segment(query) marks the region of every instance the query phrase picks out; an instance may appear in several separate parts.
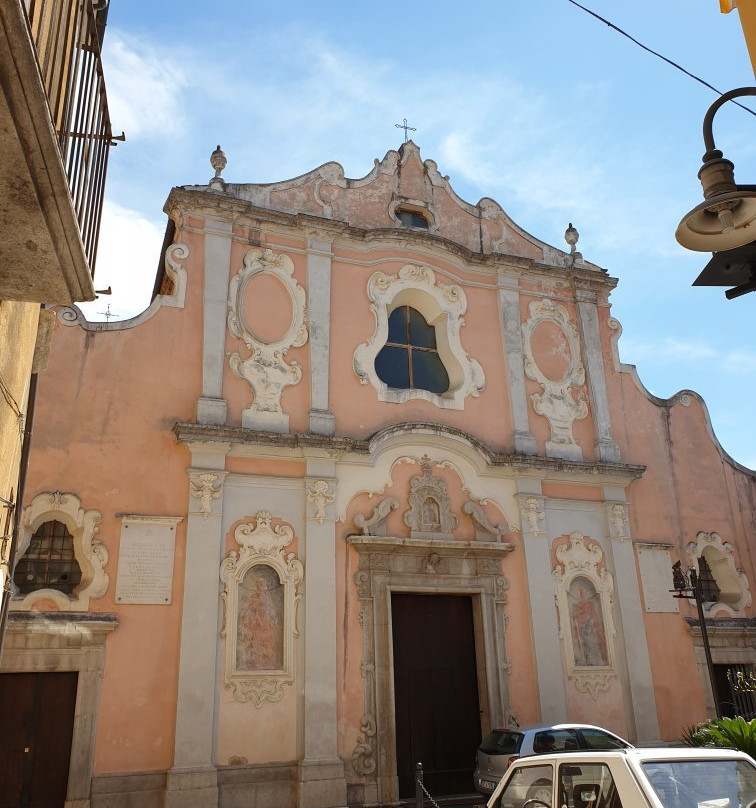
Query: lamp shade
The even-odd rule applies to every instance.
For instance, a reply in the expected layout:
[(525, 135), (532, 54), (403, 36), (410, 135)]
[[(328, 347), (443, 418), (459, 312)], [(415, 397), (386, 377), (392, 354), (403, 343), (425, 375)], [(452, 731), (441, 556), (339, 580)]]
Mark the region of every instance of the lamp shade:
[(711, 196), (687, 213), (680, 222), (675, 234), (677, 241), (684, 247), (693, 251), (712, 252), (733, 249), (747, 244), (756, 239), (756, 191), (735, 186), (735, 190)]

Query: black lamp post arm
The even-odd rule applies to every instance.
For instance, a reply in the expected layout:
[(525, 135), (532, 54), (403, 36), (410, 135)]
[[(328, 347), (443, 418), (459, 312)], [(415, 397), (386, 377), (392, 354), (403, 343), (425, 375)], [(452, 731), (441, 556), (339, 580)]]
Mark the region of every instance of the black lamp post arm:
[(756, 96), (756, 87), (744, 87), (731, 90), (721, 95), (715, 102), (711, 104), (704, 117), (703, 124), (703, 136), (706, 152), (703, 158), (705, 162), (713, 157), (712, 152), (716, 151), (716, 148), (713, 135), (713, 120), (715, 115), (719, 108), (732, 99), (743, 96)]

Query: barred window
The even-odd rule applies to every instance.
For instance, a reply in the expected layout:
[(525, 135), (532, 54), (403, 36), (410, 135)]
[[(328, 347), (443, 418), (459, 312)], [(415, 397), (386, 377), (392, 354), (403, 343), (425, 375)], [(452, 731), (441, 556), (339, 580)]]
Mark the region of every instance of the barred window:
[(81, 568), (75, 557), (73, 537), (64, 523), (52, 519), (41, 524), (32, 536), (28, 549), (16, 565), (14, 576), (14, 582), (20, 593), (24, 595), (42, 589), (53, 588), (70, 596), (81, 581)]

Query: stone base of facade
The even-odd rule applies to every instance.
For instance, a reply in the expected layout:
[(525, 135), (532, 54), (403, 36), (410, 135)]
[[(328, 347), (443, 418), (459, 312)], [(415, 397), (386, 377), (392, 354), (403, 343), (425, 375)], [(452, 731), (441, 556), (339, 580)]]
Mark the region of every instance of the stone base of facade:
[(173, 769), (168, 771), (166, 776), (165, 799), (165, 808), (217, 808), (219, 800), (217, 769), (213, 767), (208, 768), (188, 769)]
[(90, 802), (91, 808), (131, 808), (135, 806), (142, 808), (163, 808), (166, 783), (166, 772), (150, 772), (148, 773), (114, 774), (97, 775), (92, 779), (91, 798)]
[(318, 759), (307, 759), (298, 764), (298, 795), (297, 804), (298, 808), (342, 808), (347, 805), (347, 789), (343, 762), (339, 759), (322, 760)]
[(209, 769), (175, 770), (160, 772), (97, 775), (92, 779), (91, 800), (84, 803), (66, 804), (66, 808), (217, 808), (221, 806), (225, 808), (293, 808), (297, 805), (313, 808), (343, 808), (346, 804), (346, 788), (342, 761), (308, 761), (301, 764), (289, 763), (224, 766)]

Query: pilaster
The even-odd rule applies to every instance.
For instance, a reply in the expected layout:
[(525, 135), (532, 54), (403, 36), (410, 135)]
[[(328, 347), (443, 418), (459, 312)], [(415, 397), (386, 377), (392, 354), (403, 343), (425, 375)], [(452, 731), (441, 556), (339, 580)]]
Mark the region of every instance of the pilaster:
[(330, 315), (332, 243), (332, 236), (318, 231), (312, 231), (307, 234), (308, 309), (310, 341), (311, 390), (310, 431), (317, 434), (333, 435), (335, 431), (335, 419), (329, 409), (329, 361), (330, 339)]
[(536, 442), (529, 428), (528, 410), (525, 383), (522, 334), (521, 328), (519, 283), (517, 278), (507, 275), (500, 271), (498, 275), (499, 304), (504, 340), (510, 405), (514, 430), (514, 447), (516, 452), (531, 455), (538, 454)]
[(538, 684), (542, 723), (562, 722), (567, 715), (567, 708), (562, 654), (559, 639), (559, 629), (555, 607), (551, 571), (550, 543), (545, 503), (547, 499), (540, 493), (540, 481), (519, 477), (516, 497), (519, 506), (530, 601), (531, 622), (533, 629), (533, 646)]
[(623, 688), (625, 692), (626, 712), (629, 729), (634, 724), (636, 742), (641, 745), (653, 744), (660, 741), (660, 734), (649, 653), (646, 638), (644, 618), (641, 607), (641, 597), (634, 549), (629, 527), (628, 510), (624, 489), (605, 485), (604, 490), (608, 538), (614, 571), (614, 581), (618, 607), (615, 619), (620, 623), (624, 654)]
[(591, 396), (594, 421), (597, 435), (596, 453), (599, 459), (608, 462), (620, 462), (620, 451), (612, 437), (609, 407), (596, 301), (596, 292), (577, 288), (576, 294), (583, 348)]
[(222, 385), (225, 357), (226, 320), (232, 235), (232, 221), (206, 218), (204, 234), (203, 347), (202, 376), (202, 394), (197, 403), (197, 422), (222, 426), (226, 421), (226, 402), (222, 396)]
[(303, 725), (303, 758), (299, 767), (298, 808), (327, 808), (346, 805), (346, 783), (343, 764), (338, 753), (336, 614), (335, 503), (337, 485), (335, 462), (329, 458), (308, 458), (305, 483), (306, 511), (305, 564), (305, 626), (304, 639), (305, 653)]
[(165, 808), (218, 808), (217, 774), (215, 764), (216, 704), (218, 685), (216, 681), (219, 614), (218, 573), (224, 547), (222, 528), (224, 469), (228, 444), (190, 444), (193, 465), (189, 470), (188, 514), (175, 738), (173, 768), (168, 772)]

